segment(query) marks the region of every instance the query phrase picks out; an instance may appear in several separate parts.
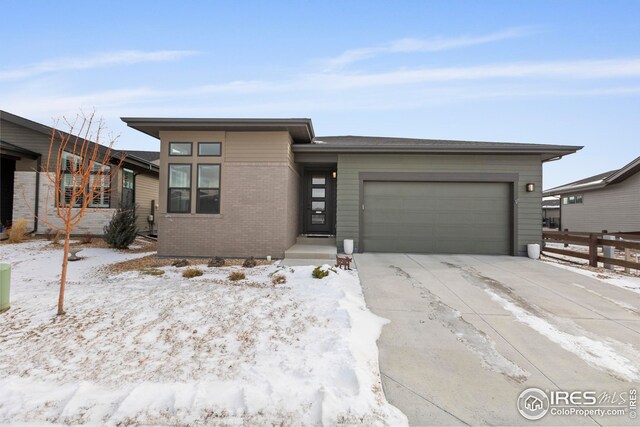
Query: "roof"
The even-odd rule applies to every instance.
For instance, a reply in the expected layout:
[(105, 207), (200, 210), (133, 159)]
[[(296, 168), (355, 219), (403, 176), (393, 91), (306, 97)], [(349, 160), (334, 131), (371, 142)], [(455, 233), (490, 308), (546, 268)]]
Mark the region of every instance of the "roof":
[[(8, 112), (0, 109), (0, 119), (10, 122), (15, 124), (49, 136), (52, 134), (53, 128), (42, 124)], [(139, 157), (133, 154), (131, 155), (127, 155), (125, 150), (111, 149), (111, 157), (115, 159), (119, 159), (126, 155), (125, 160), (125, 163), (135, 164), (156, 172), (159, 171), (158, 165), (142, 157)], [(99, 148), (104, 152), (108, 147), (98, 143)], [(149, 153), (151, 152), (138, 151), (138, 153)], [(68, 133), (58, 130), (65, 135), (68, 135)], [(92, 144), (96, 144), (94, 141), (88, 141)], [(17, 147), (14, 143), (10, 145)], [(6, 144), (3, 140), (2, 145)]]
[(543, 191), (543, 195), (557, 195), (559, 194), (603, 188), (611, 184), (619, 183), (636, 173), (640, 172), (640, 156), (626, 165), (619, 169), (598, 174), (576, 181)]
[(153, 162), (160, 159), (160, 151), (152, 151), (130, 150), (121, 150), (127, 153), (128, 157), (132, 156), (149, 162)]
[(178, 130), (183, 131), (221, 131), (225, 130), (244, 131), (286, 131), (290, 133), (295, 143), (310, 143), (315, 136), (311, 119), (307, 118), (285, 118), (281, 119), (269, 118), (153, 118), (131, 117), (120, 118), (130, 127), (159, 139), (160, 131)]
[(385, 137), (345, 135), (347, 136), (329, 136), (315, 137), (310, 145), (293, 145), (293, 152), (333, 152), (352, 153), (359, 152), (382, 153), (472, 153), (495, 154), (541, 154), (543, 161), (559, 158), (564, 155), (574, 153), (584, 147), (581, 146), (556, 145), (521, 143), (477, 141), (427, 139)]
[(0, 140), (0, 151), (1, 153), (10, 155), (16, 153), (14, 154), (25, 155), (35, 159), (41, 156), (40, 154), (8, 142)]
[(553, 209), (558, 208), (559, 210), (560, 204), (560, 199), (556, 198), (549, 200), (543, 200), (542, 203), (542, 208), (545, 209)]

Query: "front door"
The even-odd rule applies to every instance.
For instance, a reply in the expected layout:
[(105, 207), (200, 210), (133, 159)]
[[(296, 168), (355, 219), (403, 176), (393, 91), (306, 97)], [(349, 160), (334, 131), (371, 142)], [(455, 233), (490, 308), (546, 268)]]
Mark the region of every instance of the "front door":
[(303, 231), (304, 234), (335, 234), (335, 182), (332, 169), (307, 169), (304, 174), (305, 186), (304, 184)]

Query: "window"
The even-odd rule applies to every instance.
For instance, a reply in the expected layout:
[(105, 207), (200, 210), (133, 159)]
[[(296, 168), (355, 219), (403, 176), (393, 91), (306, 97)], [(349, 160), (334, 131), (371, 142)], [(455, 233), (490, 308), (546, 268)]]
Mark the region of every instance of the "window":
[(221, 142), (199, 142), (198, 145), (198, 156), (221, 156)]
[(77, 155), (68, 152), (64, 152), (62, 156), (62, 170), (68, 172), (76, 171), (79, 167), (81, 161), (81, 157)]
[(126, 208), (134, 206), (135, 201), (134, 190), (134, 171), (124, 168), (122, 170), (122, 198), (121, 202), (122, 206)]
[(90, 180), (90, 186), (94, 195), (92, 202), (88, 205), (91, 207), (108, 208), (110, 205), (110, 167), (105, 167), (101, 173), (99, 168), (98, 171), (93, 173)]
[(583, 195), (574, 195), (566, 197), (565, 196), (562, 200), (562, 205), (573, 204), (582, 204), (583, 202)]
[[(77, 195), (80, 187), (80, 182), (74, 182), (80, 179), (69, 173), (64, 173), (62, 179), (61, 204), (67, 206), (73, 203), (73, 207), (81, 207), (82, 203), (81, 195)], [(74, 192), (74, 188), (79, 189), (75, 192), (77, 197), (72, 202), (72, 197)]]
[(325, 176), (321, 175), (319, 176), (313, 176), (312, 179), (312, 185), (324, 185), (325, 183)]
[[(62, 174), (60, 198), (60, 203), (66, 205), (73, 203), (73, 207), (81, 207), (83, 202), (82, 194), (80, 194), (82, 177), (72, 175), (81, 167), (82, 160), (80, 156), (70, 153), (64, 152), (62, 156)], [(92, 201), (88, 206), (94, 208), (106, 208), (110, 207), (110, 188), (111, 182), (110, 167), (95, 162), (92, 168), (90, 181), (87, 190), (91, 190), (95, 196)], [(75, 200), (71, 201), (74, 191), (76, 195)]]
[(168, 201), (167, 211), (170, 213), (189, 213), (191, 210), (191, 164), (169, 164), (169, 178)]
[(169, 156), (192, 156), (192, 142), (169, 142)]
[(218, 214), (220, 211), (220, 164), (198, 164), (197, 187), (196, 213)]

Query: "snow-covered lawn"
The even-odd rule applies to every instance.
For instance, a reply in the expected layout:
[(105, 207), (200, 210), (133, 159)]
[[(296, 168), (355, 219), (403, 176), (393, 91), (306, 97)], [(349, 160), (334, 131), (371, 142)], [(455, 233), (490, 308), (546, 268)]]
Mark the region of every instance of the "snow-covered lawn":
[[(1, 260), (12, 264), (12, 309), (0, 315), (0, 423), (49, 423), (127, 425), (334, 425), (338, 424), (397, 425), (407, 424), (406, 417), (387, 402), (381, 389), (376, 342), (385, 320), (374, 315), (366, 308), (356, 272), (338, 271), (321, 280), (311, 278), (312, 267), (284, 268), (274, 264), (244, 270), (248, 278), (235, 283), (226, 279), (230, 271), (240, 267), (206, 268), (204, 276), (184, 280), (181, 268), (161, 267), (165, 274), (157, 277), (133, 271), (116, 275), (97, 271), (99, 267), (149, 254), (122, 252), (96, 248), (82, 251), (83, 260), (71, 264), (66, 296), (66, 316), (55, 317), (61, 249), (46, 249), (47, 241), (31, 241), (23, 244), (0, 246)], [(287, 283), (272, 285), (271, 274), (285, 274)]]

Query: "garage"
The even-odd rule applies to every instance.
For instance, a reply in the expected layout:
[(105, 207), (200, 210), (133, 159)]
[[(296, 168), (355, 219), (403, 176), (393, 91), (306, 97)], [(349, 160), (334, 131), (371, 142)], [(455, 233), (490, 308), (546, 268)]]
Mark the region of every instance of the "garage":
[(365, 181), (363, 186), (362, 249), (367, 252), (389, 252), (461, 254), (493, 254), (510, 255), (512, 251), (512, 188), (509, 182), (431, 182)]

